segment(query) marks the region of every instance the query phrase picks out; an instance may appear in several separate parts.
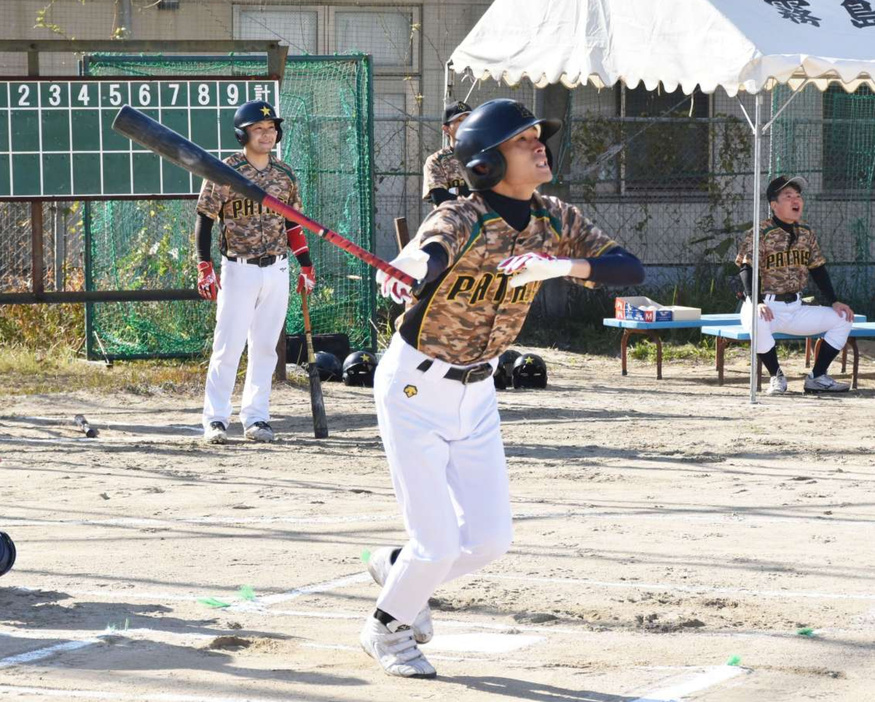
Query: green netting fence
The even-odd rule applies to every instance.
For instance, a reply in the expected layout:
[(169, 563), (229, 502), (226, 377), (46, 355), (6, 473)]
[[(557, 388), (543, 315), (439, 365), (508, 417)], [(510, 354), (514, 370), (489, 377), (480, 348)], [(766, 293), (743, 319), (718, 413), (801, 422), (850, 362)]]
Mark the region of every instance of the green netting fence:
[[(300, 182), (304, 213), (368, 250), (373, 250), (372, 139), (371, 67), (367, 56), (329, 57), (289, 57), (280, 92), (279, 114), (284, 118), (281, 158), (292, 166)], [(113, 200), (87, 203), (84, 220), (86, 239), (86, 290), (194, 288), (196, 276), (193, 234), (195, 199), (172, 200)], [(88, 357), (125, 359), (189, 356), (210, 350), (216, 305), (199, 301), (135, 303), (93, 303), (86, 307)], [(374, 269), (314, 235), (307, 234), (319, 281), (309, 305), (314, 333), (347, 333), (353, 348), (374, 348)], [(266, 74), (266, 61), (249, 56), (207, 57), (181, 57), (100, 55), (89, 57), (84, 65), (87, 75), (128, 77), (163, 76), (253, 76)], [(303, 334), (300, 300), (292, 284), (286, 326), (287, 334)], [(214, 233), (214, 260), (218, 259)]]

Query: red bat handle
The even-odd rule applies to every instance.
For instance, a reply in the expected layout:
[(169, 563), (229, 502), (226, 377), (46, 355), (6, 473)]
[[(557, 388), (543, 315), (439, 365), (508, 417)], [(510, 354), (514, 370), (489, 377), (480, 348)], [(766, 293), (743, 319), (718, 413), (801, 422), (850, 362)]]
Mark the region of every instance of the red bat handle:
[(270, 195), (265, 194), (261, 205), (282, 215), (289, 220), (293, 221), (376, 268), (390, 276), (412, 287), (416, 285), (416, 281), (410, 276), (344, 237), (316, 222), (289, 205)]

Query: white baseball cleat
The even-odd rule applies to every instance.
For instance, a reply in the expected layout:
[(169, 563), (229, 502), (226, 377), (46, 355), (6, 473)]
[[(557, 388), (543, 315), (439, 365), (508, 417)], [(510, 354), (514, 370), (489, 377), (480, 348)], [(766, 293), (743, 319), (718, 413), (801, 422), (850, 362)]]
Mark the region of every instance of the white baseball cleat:
[(227, 440), (227, 434), (225, 425), (219, 421), (214, 421), (210, 423), (209, 428), (205, 430), (203, 439), (206, 443), (213, 444), (225, 444)]
[(817, 393), (824, 392), (833, 393), (848, 392), (850, 388), (850, 384), (836, 381), (826, 374), (821, 375), (815, 378), (810, 374), (804, 379), (804, 393)]
[(782, 370), (779, 369), (776, 375), (770, 378), (769, 388), (765, 391), (767, 395), (774, 395), (785, 394), (788, 386), (786, 378)]
[(244, 434), (245, 438), (257, 442), (268, 443), (274, 441), (275, 437), (274, 433), (271, 427), (267, 422), (261, 421), (257, 421), (245, 429)]
[(379, 662), (386, 673), (395, 676), (411, 678), (436, 678), (436, 671), (418, 648), (411, 628), (398, 622), (392, 622), (388, 627), (373, 616), (368, 616), (360, 636), (360, 643), (365, 652)]
[[(367, 564), (368, 571), (376, 583), (382, 587), (385, 583), (392, 566), (391, 555), (396, 549), (392, 547), (385, 547), (377, 550), (371, 554)], [(434, 631), (430, 608), (427, 604), (417, 615), (412, 625), (415, 641), (420, 644), (428, 643), (433, 637)]]

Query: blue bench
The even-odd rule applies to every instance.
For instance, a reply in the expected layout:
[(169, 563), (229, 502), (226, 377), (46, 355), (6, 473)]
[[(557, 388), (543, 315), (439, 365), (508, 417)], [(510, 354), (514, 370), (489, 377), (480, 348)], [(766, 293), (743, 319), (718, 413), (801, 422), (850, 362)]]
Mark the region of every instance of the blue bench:
[(740, 314), (736, 313), (726, 314), (706, 314), (695, 320), (663, 322), (647, 322), (632, 320), (609, 318), (603, 319), (603, 326), (623, 329), (623, 334), (621, 340), (621, 361), (622, 375), (627, 376), (627, 349), (629, 340), (632, 335), (644, 335), (650, 338), (657, 346), (657, 379), (662, 379), (662, 344), (659, 332), (672, 329), (695, 328), (710, 326), (722, 328), (741, 324)]
[[(701, 327), (701, 333), (716, 337), (716, 368), (718, 375), (718, 384), (722, 385), (724, 381), (725, 347), (732, 342), (737, 342), (741, 343), (750, 342), (750, 334), (739, 325), (711, 325)], [(842, 351), (842, 373), (846, 372), (847, 352), (849, 346), (853, 352), (852, 371), (852, 388), (858, 389), (859, 354), (856, 338), (875, 338), (875, 323), (866, 321), (866, 315), (856, 315), (846, 346)], [(806, 368), (810, 365), (810, 341), (815, 340), (814, 354), (816, 358), (822, 340), (823, 334), (807, 336), (778, 333), (773, 335), (776, 340), (806, 340)], [(758, 391), (761, 387), (762, 375), (762, 363), (758, 361)]]

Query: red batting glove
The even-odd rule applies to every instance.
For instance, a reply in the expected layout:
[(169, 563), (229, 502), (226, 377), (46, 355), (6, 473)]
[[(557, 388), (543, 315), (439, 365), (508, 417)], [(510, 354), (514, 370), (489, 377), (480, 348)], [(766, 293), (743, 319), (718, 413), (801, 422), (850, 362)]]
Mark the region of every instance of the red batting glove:
[(314, 266), (302, 266), (299, 275), (297, 285), (297, 292), (301, 295), (305, 290), (307, 294), (311, 294), (315, 288), (316, 282), (316, 276)]
[(214, 270), (211, 262), (207, 261), (198, 263), (198, 271), (197, 290), (201, 297), (207, 300), (216, 301), (218, 292), (221, 287), (218, 276)]

